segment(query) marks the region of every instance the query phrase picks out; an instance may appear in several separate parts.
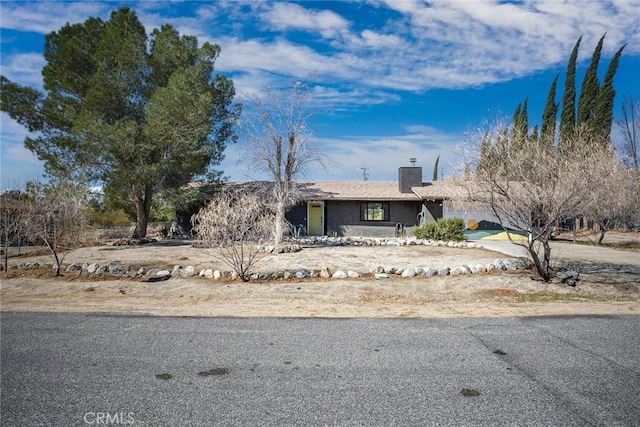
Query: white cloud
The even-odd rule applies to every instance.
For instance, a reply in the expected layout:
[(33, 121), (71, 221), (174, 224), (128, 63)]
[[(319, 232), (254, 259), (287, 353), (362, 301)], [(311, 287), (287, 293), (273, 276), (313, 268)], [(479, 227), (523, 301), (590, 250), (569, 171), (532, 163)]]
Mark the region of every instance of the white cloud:
[(36, 88), (41, 89), (43, 84), (41, 71), (46, 63), (44, 57), (41, 53), (24, 53), (22, 54), (4, 54), (2, 58), (2, 74), (10, 80), (17, 82), (23, 85), (28, 85)]
[(284, 2), (273, 3), (271, 8), (261, 14), (261, 18), (272, 27), (278, 30), (296, 29), (319, 33), (325, 37), (329, 38), (348, 28), (349, 22), (339, 15), (329, 10), (313, 10), (305, 8), (299, 4)]
[(108, 18), (108, 11), (112, 8), (108, 3), (92, 2), (39, 2), (2, 2), (2, 12), (0, 15), (0, 26), (4, 29), (10, 29), (22, 31), (29, 31), (44, 34), (57, 30), (66, 23), (74, 23), (83, 22), (90, 16), (98, 16), (104, 19)]

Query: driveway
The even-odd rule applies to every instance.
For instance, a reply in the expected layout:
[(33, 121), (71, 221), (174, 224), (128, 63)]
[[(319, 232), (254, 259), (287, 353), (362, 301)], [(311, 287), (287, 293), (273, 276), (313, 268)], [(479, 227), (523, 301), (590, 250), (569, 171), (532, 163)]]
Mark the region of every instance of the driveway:
[[(552, 251), (552, 259), (558, 259), (571, 262), (573, 261), (603, 264), (613, 264), (635, 266), (640, 266), (640, 253), (636, 251), (624, 250), (616, 249), (604, 246), (599, 246), (583, 244), (576, 244), (568, 242), (552, 241), (550, 243)], [(475, 242), (486, 249), (503, 253), (512, 256), (526, 256), (526, 252), (524, 248), (506, 241), (479, 240)]]
[(453, 426), (538, 425), (588, 426), (636, 425), (640, 419), (640, 358), (637, 346), (640, 341), (640, 316), (587, 316), (395, 320), (385, 319), (170, 318), (87, 314), (1, 313), (2, 425), (94, 425), (110, 423), (147, 426), (320, 425), (449, 425)]

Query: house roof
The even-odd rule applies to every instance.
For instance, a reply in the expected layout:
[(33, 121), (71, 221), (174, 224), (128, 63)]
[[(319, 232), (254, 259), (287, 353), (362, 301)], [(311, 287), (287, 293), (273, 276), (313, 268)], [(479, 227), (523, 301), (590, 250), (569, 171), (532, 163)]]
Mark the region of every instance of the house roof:
[(412, 192), (408, 193), (404, 193), (400, 192), (398, 182), (388, 181), (318, 181), (316, 182), (301, 182), (297, 183), (297, 187), (302, 192), (304, 199), (333, 200), (365, 200), (388, 201), (406, 201), (446, 199), (447, 198), (443, 191), (443, 187), (438, 182), (434, 183), (425, 183), (420, 187), (412, 187)]
[[(452, 187), (445, 182), (440, 181), (423, 183), (422, 186), (412, 187), (411, 192), (405, 193), (400, 192), (398, 181), (316, 181), (314, 182), (296, 182), (295, 186), (299, 196), (295, 198), (309, 201), (314, 200), (333, 200), (346, 201), (350, 200), (361, 201), (400, 201), (443, 200), (451, 198)], [(273, 183), (266, 181), (247, 181), (243, 182), (227, 182), (226, 185), (238, 190), (267, 195), (271, 193)]]

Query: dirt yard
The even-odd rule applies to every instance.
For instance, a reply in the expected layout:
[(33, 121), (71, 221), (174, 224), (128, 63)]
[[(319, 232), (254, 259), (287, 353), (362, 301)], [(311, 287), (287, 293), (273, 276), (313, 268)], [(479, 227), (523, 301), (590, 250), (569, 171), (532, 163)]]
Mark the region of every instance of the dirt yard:
[[(390, 279), (376, 280), (371, 275), (355, 279), (306, 279), (240, 282), (215, 280), (195, 276), (151, 283), (135, 279), (108, 280), (68, 273), (63, 278), (54, 278), (48, 270), (10, 270), (0, 276), (0, 309), (6, 311), (45, 311), (134, 313), (173, 316), (220, 316), (335, 317), (481, 317), (566, 314), (640, 314), (640, 233), (614, 233), (604, 240), (610, 246), (602, 248), (564, 242), (555, 243), (561, 256), (582, 272), (577, 286), (571, 287), (558, 282), (546, 283), (533, 279), (530, 271), (475, 274), (471, 275), (406, 278), (392, 275)], [(306, 269), (354, 270), (363, 273), (380, 266), (451, 268), (467, 264), (486, 264), (497, 259), (509, 259), (509, 255), (484, 249), (463, 249), (425, 246), (319, 247), (314, 246), (295, 253), (269, 254), (256, 265), (255, 271), (266, 271)], [(150, 267), (194, 266), (197, 272), (201, 269), (229, 269), (204, 250), (193, 248), (190, 242), (168, 240), (139, 246), (99, 246), (75, 250), (66, 256), (64, 263), (108, 263), (118, 261)], [(50, 255), (31, 254), (10, 258), (10, 265), (28, 261), (50, 261)]]

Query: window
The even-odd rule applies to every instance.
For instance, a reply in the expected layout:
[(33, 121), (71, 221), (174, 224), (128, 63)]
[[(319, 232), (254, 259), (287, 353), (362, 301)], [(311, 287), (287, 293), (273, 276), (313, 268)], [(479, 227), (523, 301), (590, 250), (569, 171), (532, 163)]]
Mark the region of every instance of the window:
[(389, 221), (389, 202), (362, 202), (361, 205), (361, 212), (360, 219), (363, 221)]

